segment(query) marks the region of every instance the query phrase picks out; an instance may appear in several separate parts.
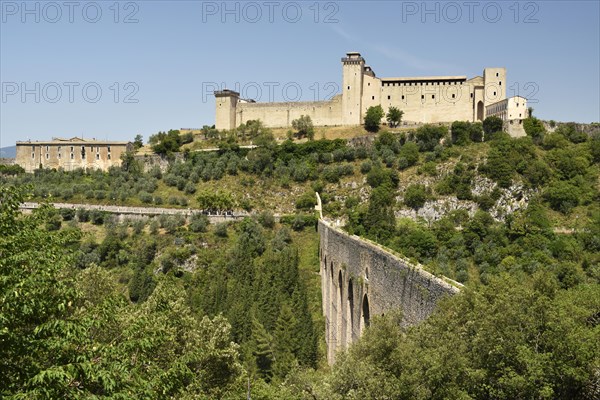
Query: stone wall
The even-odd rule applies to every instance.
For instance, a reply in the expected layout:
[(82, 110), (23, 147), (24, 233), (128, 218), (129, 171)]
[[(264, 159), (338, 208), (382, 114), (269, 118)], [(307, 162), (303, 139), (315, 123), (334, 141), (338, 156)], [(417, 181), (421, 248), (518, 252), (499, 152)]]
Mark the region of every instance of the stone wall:
[(320, 245), (320, 268), (322, 285), (323, 312), (326, 319), (326, 339), (328, 350), (328, 361), (333, 364), (336, 351), (345, 348), (360, 337), (372, 316), (384, 314), (390, 310), (400, 308), (403, 313), (403, 325), (409, 325), (417, 323), (430, 315), (441, 298), (459, 293), (460, 284), (436, 277), (421, 268), (377, 245), (355, 236), (351, 236), (321, 219), (319, 223)]
[(341, 103), (340, 95), (329, 101), (299, 102), (252, 103), (238, 103), (236, 107), (236, 123), (239, 125), (248, 121), (260, 119), (269, 127), (292, 127), (292, 121), (303, 115), (307, 115), (311, 117), (312, 121), (315, 126), (331, 126), (340, 125)]

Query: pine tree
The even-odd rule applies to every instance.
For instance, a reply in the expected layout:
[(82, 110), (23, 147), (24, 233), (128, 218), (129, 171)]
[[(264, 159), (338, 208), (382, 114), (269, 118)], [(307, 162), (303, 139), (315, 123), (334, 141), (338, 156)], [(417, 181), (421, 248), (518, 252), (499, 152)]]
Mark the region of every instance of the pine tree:
[(275, 341), (273, 371), (274, 375), (280, 378), (284, 378), (292, 369), (297, 362), (294, 355), (298, 349), (298, 345), (294, 333), (294, 329), (297, 325), (297, 320), (292, 311), (289, 305), (284, 303), (281, 308), (274, 335)]

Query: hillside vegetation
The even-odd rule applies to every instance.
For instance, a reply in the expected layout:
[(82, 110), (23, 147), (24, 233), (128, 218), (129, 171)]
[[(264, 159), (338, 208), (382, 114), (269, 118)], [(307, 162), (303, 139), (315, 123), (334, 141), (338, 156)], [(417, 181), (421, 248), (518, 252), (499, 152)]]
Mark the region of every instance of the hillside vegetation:
[[(155, 167), (147, 172), (128, 154), (122, 167), (107, 172), (73, 171), (0, 172), (0, 342), (1, 397), (11, 398), (243, 398), (249, 391), (254, 399), (531, 399), (595, 399), (600, 393), (600, 222), (599, 193), (600, 136), (581, 132), (576, 125), (563, 124), (550, 134), (535, 117), (526, 121), (527, 137), (518, 139), (488, 129), (490, 124), (453, 123), (451, 127), (427, 126), (404, 132), (381, 131), (372, 141), (319, 140), (277, 143), (267, 129), (253, 133), (257, 149), (240, 148), (233, 138), (219, 143), (219, 152), (185, 152), (182, 161), (173, 161), (164, 172)], [(430, 319), (412, 328), (400, 328), (401, 309), (376, 318), (361, 340), (328, 369), (324, 359), (324, 323), (321, 313), (318, 243), (313, 212), (315, 190), (322, 194), (326, 217), (341, 220), (347, 231), (374, 240), (466, 285), (461, 294), (443, 302)], [(245, 208), (256, 216), (233, 224), (210, 225), (206, 217), (197, 213), (187, 222), (177, 215), (123, 221), (98, 211), (42, 209), (22, 216), (17, 205), (27, 199), (134, 205), (154, 204), (219, 211)], [(288, 214), (277, 224), (273, 213)]]

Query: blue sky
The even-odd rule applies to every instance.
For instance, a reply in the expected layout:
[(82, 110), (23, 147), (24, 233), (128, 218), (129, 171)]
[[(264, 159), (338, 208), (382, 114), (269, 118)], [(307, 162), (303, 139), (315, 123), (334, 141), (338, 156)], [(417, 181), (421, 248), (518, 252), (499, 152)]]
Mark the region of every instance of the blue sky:
[(13, 145), (16, 140), (79, 136), (129, 141), (138, 133), (146, 138), (160, 130), (214, 124), (214, 97), (210, 94), (216, 85), (241, 90), (243, 95), (261, 100), (324, 100), (336, 90), (341, 80), (341, 57), (348, 51), (359, 51), (379, 76), (464, 75), (471, 77), (481, 74), (484, 67), (502, 66), (507, 68), (508, 94), (528, 97), (537, 117), (562, 121), (600, 121), (600, 1), (458, 2), (384, 1), (259, 1), (255, 2), (169, 1), (25, 2), (0, 0), (0, 79), (2, 86), (0, 105), (0, 147)]

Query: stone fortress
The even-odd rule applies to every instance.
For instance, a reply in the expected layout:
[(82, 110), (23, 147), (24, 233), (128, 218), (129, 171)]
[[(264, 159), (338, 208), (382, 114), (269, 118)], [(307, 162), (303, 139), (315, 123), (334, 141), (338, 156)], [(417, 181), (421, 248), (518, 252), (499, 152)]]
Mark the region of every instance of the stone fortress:
[(54, 138), (50, 141), (20, 141), (16, 143), (16, 156), (15, 163), (23, 168), (29, 173), (39, 168), (57, 169), (61, 168), (66, 171), (70, 171), (80, 168), (100, 169), (106, 171), (109, 167), (121, 165), (121, 155), (127, 151), (133, 150), (133, 144), (125, 141), (98, 141), (94, 139), (86, 139), (75, 137), (70, 139)]
[(523, 136), (522, 120), (527, 117), (527, 106), (525, 98), (518, 96), (506, 99), (506, 68), (484, 68), (482, 76), (477, 76), (469, 79), (465, 76), (440, 76), (379, 78), (358, 52), (349, 52), (342, 59), (342, 93), (335, 95), (331, 100), (325, 101), (291, 102), (276, 102), (262, 103), (240, 98), (239, 93), (226, 89), (215, 92), (216, 104), (215, 127), (220, 130), (231, 130), (250, 120), (260, 119), (268, 128), (292, 127), (292, 121), (303, 115), (310, 116), (315, 126), (355, 126), (363, 123), (366, 111), (369, 107), (380, 105), (386, 114), (390, 107), (396, 107), (404, 112), (403, 121), (407, 123), (449, 123), (457, 120), (475, 122), (490, 116), (498, 116), (503, 119), (506, 131), (513, 136)]

